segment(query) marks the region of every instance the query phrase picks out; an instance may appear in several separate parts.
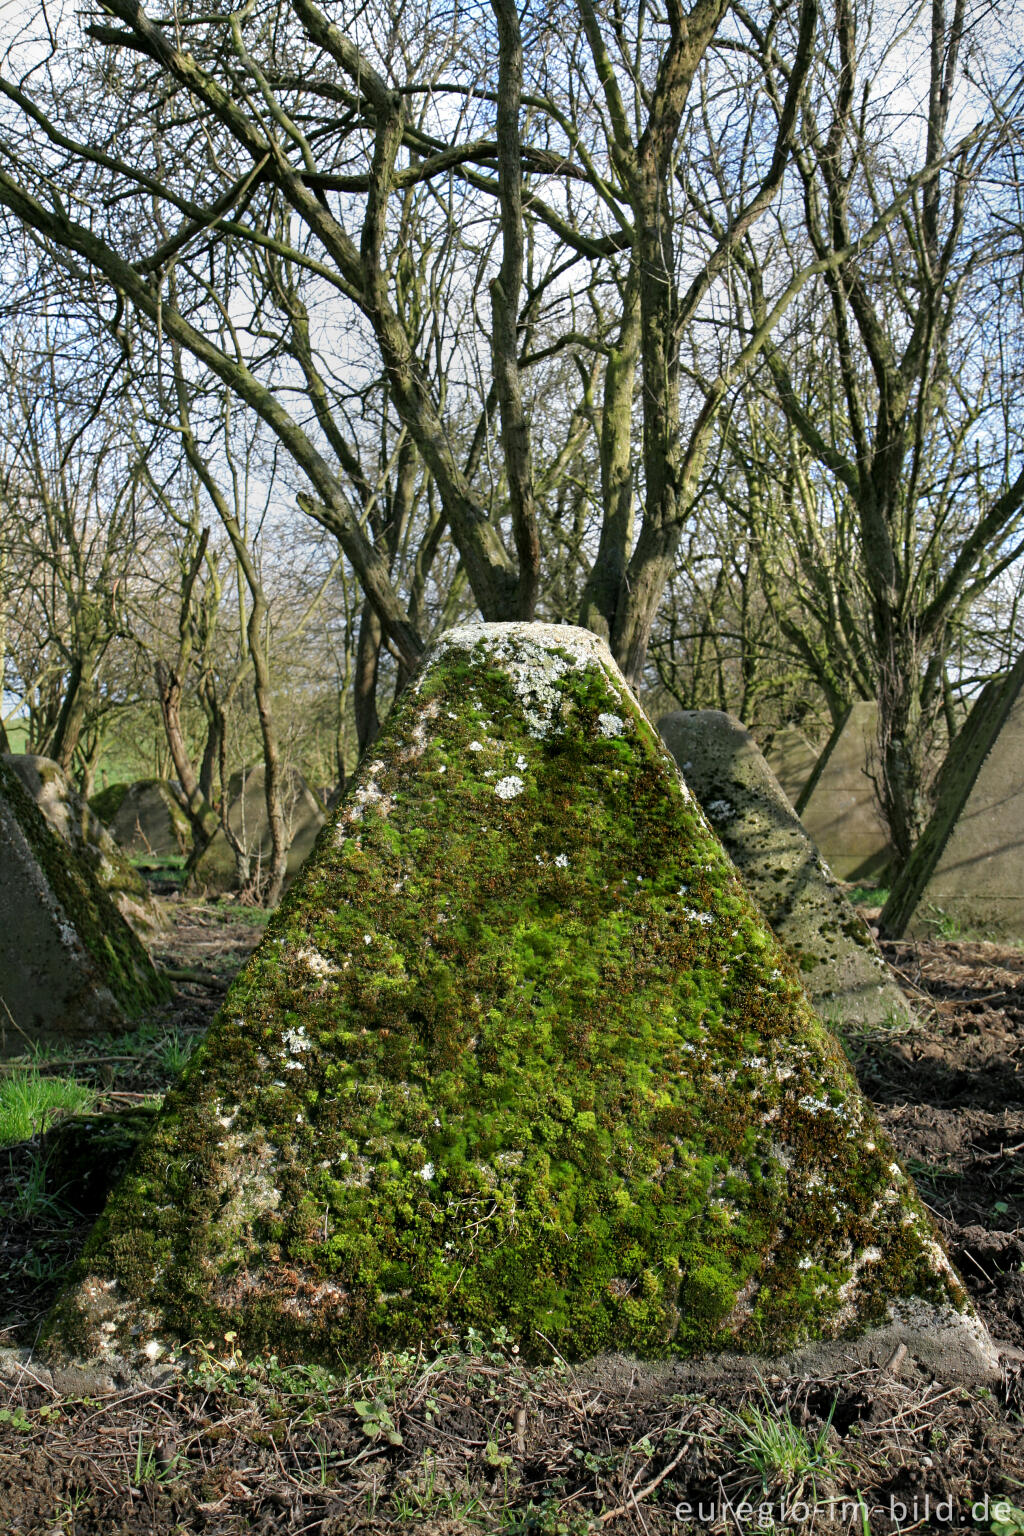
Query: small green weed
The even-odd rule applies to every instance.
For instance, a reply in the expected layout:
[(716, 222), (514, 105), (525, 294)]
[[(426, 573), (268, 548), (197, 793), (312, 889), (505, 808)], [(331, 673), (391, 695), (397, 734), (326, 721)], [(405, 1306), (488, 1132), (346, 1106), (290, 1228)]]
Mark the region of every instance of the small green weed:
[(178, 878), (176, 883), (181, 883), (184, 879), (187, 857), (183, 855), (144, 853), (130, 856), (129, 861), (137, 870), (169, 880)]
[(735, 1453), (737, 1462), (751, 1474), (750, 1485), (758, 1485), (763, 1496), (784, 1492), (795, 1502), (799, 1502), (809, 1487), (816, 1500), (819, 1479), (828, 1478), (843, 1465), (837, 1453), (828, 1443), (832, 1414), (813, 1436), (794, 1423), (789, 1414), (774, 1403), (766, 1389), (762, 1388), (765, 1407), (750, 1405), (739, 1415), (731, 1414), (727, 1416), (739, 1433), (739, 1445)]
[(245, 903), (226, 898), (217, 904), (217, 913), (226, 921), (243, 923), (256, 928), (265, 928), (272, 914), (272, 909)]
[(39, 1222), (45, 1220), (62, 1224), (66, 1221), (68, 1213), (49, 1189), (48, 1158), (33, 1151), (22, 1171), (16, 1172), (13, 1158), (9, 1158), (10, 1176), (10, 1194), (0, 1206), (0, 1210), (11, 1219), (21, 1222)]
[(193, 1343), (189, 1350), (198, 1358), (188, 1377), (206, 1387), (218, 1387), (237, 1394), (287, 1402), (292, 1406), (301, 1403), (325, 1412), (332, 1406), (332, 1397), (345, 1393), (345, 1380), (325, 1367), (299, 1364), (280, 1366), (277, 1355), (244, 1359), (235, 1347), (234, 1333), (224, 1338), (231, 1350), (230, 1359), (218, 1358), (213, 1341)]
[(140, 1434), (136, 1450), (136, 1460), (134, 1476), (134, 1486), (140, 1487), (149, 1482), (156, 1481), (159, 1475), (159, 1471), (156, 1459), (155, 1447), (151, 1444), (147, 1445)]
[(882, 907), (887, 903), (890, 892), (888, 888), (857, 885), (845, 892), (851, 904), (855, 906)]
[(364, 1400), (356, 1401), (351, 1405), (361, 1421), (361, 1426), (365, 1435), (372, 1441), (382, 1438), (394, 1446), (402, 1446), (403, 1437), (396, 1427), (386, 1404), (378, 1398), (372, 1401)]
[(40, 1427), (58, 1421), (61, 1417), (60, 1408), (45, 1403), (42, 1407), (27, 1411), (21, 1407), (0, 1409), (0, 1425), (8, 1426), (17, 1434), (27, 1434)]
[(43, 1284), (57, 1279), (66, 1271), (68, 1264), (46, 1248), (40, 1251), (32, 1250), (26, 1256), (21, 1267), (22, 1273), (30, 1279)]
[(390, 1505), (394, 1517), (406, 1524), (442, 1519), (454, 1519), (476, 1525), (478, 1520), (472, 1519), (473, 1511), (481, 1508), (480, 1500), (466, 1489), (459, 1490), (448, 1486), (443, 1474), (439, 1474), (434, 1453), (428, 1450), (424, 1453), (419, 1467), (405, 1475), (391, 1494)]
[(589, 1536), (595, 1528), (590, 1516), (569, 1512), (559, 1498), (549, 1498), (536, 1503), (531, 1499), (525, 1506), (514, 1513), (511, 1523), (504, 1527), (504, 1536)]
[(963, 1180), (963, 1170), (955, 1167), (930, 1163), (913, 1157), (907, 1159), (907, 1167), (917, 1181), (937, 1183), (942, 1180), (948, 1180), (960, 1182)]
[(8, 1426), (16, 1433), (23, 1434), (30, 1433), (35, 1426), (22, 1409), (0, 1409), (0, 1425)]
[(44, 1077), (34, 1068), (27, 1071), (18, 1071), (0, 1082), (0, 1147), (28, 1140), (45, 1129), (52, 1120), (63, 1114), (88, 1112), (95, 1103), (96, 1095), (93, 1089), (71, 1077)]
[(994, 1536), (1024, 1536), (1024, 1509), (1013, 1505), (1008, 1501), (1004, 1501), (993, 1506), (993, 1517), (990, 1524), (990, 1529)]
[(74, 1536), (77, 1514), (87, 1503), (88, 1495), (85, 1491), (63, 1494), (58, 1500), (53, 1512), (53, 1519), (59, 1523), (54, 1528), (54, 1536), (62, 1536), (65, 1532), (69, 1536)]
[(933, 904), (929, 904), (924, 915), (924, 919), (928, 924), (932, 931), (934, 938), (945, 942), (954, 941), (963, 937), (963, 933), (960, 923), (952, 916)]

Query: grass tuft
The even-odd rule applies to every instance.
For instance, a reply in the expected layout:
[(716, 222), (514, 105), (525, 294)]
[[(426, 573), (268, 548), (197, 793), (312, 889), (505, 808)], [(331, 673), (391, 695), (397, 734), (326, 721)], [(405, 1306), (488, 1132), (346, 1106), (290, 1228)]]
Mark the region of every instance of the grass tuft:
[(0, 1083), (0, 1146), (9, 1146), (29, 1139), (45, 1130), (54, 1120), (64, 1114), (88, 1112), (95, 1103), (96, 1095), (93, 1089), (71, 1077), (47, 1077), (33, 1069), (10, 1076)]
[(175, 1030), (161, 1043), (156, 1054), (156, 1061), (161, 1071), (173, 1077), (178, 1076), (188, 1063), (198, 1043), (198, 1036), (188, 1034)]
[(829, 1443), (832, 1412), (818, 1431), (812, 1435), (794, 1423), (788, 1412), (776, 1405), (766, 1388), (762, 1388), (764, 1406), (749, 1405), (738, 1415), (729, 1415), (740, 1440), (735, 1453), (739, 1465), (749, 1474), (749, 1486), (757, 1485), (762, 1495), (786, 1495), (792, 1503), (801, 1501), (809, 1488), (816, 1501), (820, 1482), (828, 1481), (843, 1465), (838, 1453)]

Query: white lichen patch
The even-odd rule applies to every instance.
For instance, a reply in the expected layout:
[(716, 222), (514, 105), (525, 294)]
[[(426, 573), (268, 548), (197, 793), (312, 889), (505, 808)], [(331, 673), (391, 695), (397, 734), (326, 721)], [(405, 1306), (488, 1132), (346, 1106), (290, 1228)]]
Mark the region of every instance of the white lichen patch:
[(426, 705), (413, 725), (408, 743), (400, 756), (403, 762), (416, 761), (426, 749), (428, 744), (427, 726), (439, 715), (439, 704), (435, 699)]
[(838, 1307), (836, 1326), (840, 1329), (847, 1326), (855, 1320), (857, 1312), (857, 1293), (865, 1274), (882, 1259), (882, 1251), (877, 1247), (872, 1245), (867, 1247), (852, 1261), (849, 1275), (836, 1291), (836, 1300)]
[(494, 785), (494, 792), (499, 799), (506, 801), (516, 798), (522, 793), (525, 787), (524, 781), (517, 775), (510, 775), (502, 778)]
[(225, 1154), (218, 1170), (218, 1218), (214, 1231), (224, 1245), (222, 1257), (245, 1257), (253, 1223), (278, 1209), (282, 1198), (277, 1179), (278, 1158), (274, 1148), (261, 1133), (236, 1133), (231, 1134), (221, 1146)]
[(217, 1101), (214, 1106), (214, 1116), (218, 1124), (225, 1130), (231, 1130), (239, 1111), (237, 1104), (233, 1110), (228, 1111)]
[[(564, 699), (556, 685), (568, 672), (596, 666), (602, 670), (614, 691), (622, 695), (624, 704), (638, 711), (639, 707), (602, 639), (587, 630), (569, 626), (516, 623), (485, 624), (457, 626), (435, 641), (435, 655), (451, 650), (470, 651), (482, 646), (488, 662), (501, 668), (509, 679), (530, 735), (539, 740), (562, 731)], [(420, 675), (429, 675), (429, 664)]]
[(601, 735), (610, 738), (615, 738), (622, 735), (625, 723), (621, 717), (613, 713), (602, 712), (598, 716), (598, 727)]
[[(340, 974), (340, 967), (328, 959), (312, 946), (296, 949), (295, 958), (302, 964), (315, 976), (322, 979), (335, 975)], [(303, 1048), (308, 1048), (308, 1043)]]
[(381, 816), (387, 816), (395, 806), (391, 797), (383, 793), (376, 782), (376, 776), (384, 771), (385, 765), (382, 760), (376, 760), (367, 767), (367, 779), (354, 789), (342, 815), (336, 836), (336, 845), (341, 846), (345, 840), (344, 827), (360, 823), (368, 809), (372, 808)]
[(285, 1030), (283, 1036), (283, 1044), (288, 1051), (293, 1054), (310, 1050), (312, 1046), (303, 1026), (299, 1025)]
[(703, 926), (711, 926), (715, 920), (713, 914), (703, 911), (699, 911), (691, 907), (684, 908), (684, 916), (690, 921)]

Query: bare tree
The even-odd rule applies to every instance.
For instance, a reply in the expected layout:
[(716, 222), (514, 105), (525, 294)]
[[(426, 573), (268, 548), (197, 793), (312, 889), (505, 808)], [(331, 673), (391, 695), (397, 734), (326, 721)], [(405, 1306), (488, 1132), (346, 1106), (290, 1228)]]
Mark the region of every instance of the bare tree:
[[(923, 34), (908, 21), (888, 50), (855, 0), (840, 0), (827, 80), (805, 98), (797, 163), (802, 189), (802, 228), (780, 208), (780, 253), (808, 242), (821, 274), (762, 353), (775, 404), (749, 406), (731, 422), (735, 455), (750, 488), (748, 525), (761, 553), (762, 579), (771, 599), (785, 566), (805, 599), (804, 612), (775, 603), (780, 622), (822, 686), (833, 714), (853, 697), (878, 696), (880, 793), (899, 859), (906, 860), (928, 815), (932, 769), (945, 738), (950, 656), (978, 598), (1024, 550), (1024, 471), (1020, 467), (1021, 425), (1011, 401), (1020, 388), (1019, 302), (1008, 303), (1008, 265), (1017, 261), (997, 221), (988, 178), (1006, 137), (1001, 130), (1018, 82), (1005, 81), (980, 116), (992, 131), (952, 131), (961, 59), (970, 42), (963, 0), (949, 14), (941, 0), (930, 8)], [(895, 119), (883, 93), (875, 102), (873, 80), (890, 75), (909, 38), (923, 46), (927, 61), (922, 133)], [(749, 242), (737, 258), (756, 327), (769, 309), (764, 292), (765, 248)], [(916, 179), (918, 186), (877, 242), (851, 256), (863, 235)], [(780, 564), (768, 525), (783, 532), (791, 557)], [(775, 488), (755, 495), (754, 483)]]
[[(441, 14), (363, 13), (344, 29), (307, 0), (251, 7), (228, 18), (185, 11), (173, 30), (153, 20), (135, 0), (112, 0), (108, 20), (87, 27), (91, 45), (57, 32), (45, 66), (11, 52), (0, 160), (0, 200), (84, 287), (100, 282), (115, 297), (109, 323), (120, 330), (125, 302), (154, 332), (188, 352), (266, 422), (308, 485), (300, 505), (336, 535), (401, 666), (414, 665), (424, 638), (365, 518), (321, 391), (323, 338), (312, 343), (300, 387), (311, 408), (287, 409), (282, 383), (299, 384), (261, 328), (268, 286), (236, 292), (225, 342), (219, 269), (268, 252), (343, 315), (356, 349), (374, 347), (388, 401), (429, 479), (478, 608), (488, 618), (532, 614), (541, 593), (539, 467), (528, 423), (531, 373), (551, 351), (530, 341), (545, 324), (554, 331), (580, 266), (623, 299), (609, 331), (581, 339), (606, 357), (600, 425), (603, 479), (602, 520), (582, 617), (608, 630), (617, 657), (638, 677), (717, 412), (732, 382), (756, 356), (778, 315), (723, 357), (685, 431), (681, 422), (679, 348), (728, 266), (731, 253), (781, 191), (801, 92), (813, 56), (816, 4), (803, 0), (792, 22), (765, 15), (761, 47), (750, 50), (735, 134), (740, 145), (726, 218), (698, 241), (681, 157), (700, 120), (689, 109), (692, 86), (716, 47), (736, 48), (725, 0), (637, 7), (625, 18), (590, 1), (533, 26), (527, 79), (520, 19), (512, 5), (495, 3), (496, 27), (465, 30)], [(471, 383), (482, 362), (472, 331), (442, 356), (400, 303), (402, 199), (415, 187), (436, 215), (424, 237), (458, 254), (448, 291), (464, 309), (483, 280), (491, 279), (487, 377), (473, 405)], [(641, 473), (629, 474), (634, 409), (642, 420)], [(301, 316), (293, 311), (288, 352), (294, 362), (302, 351)], [(767, 133), (750, 138), (752, 112)], [(478, 230), (474, 257), (463, 230)]]
[(117, 429), (118, 397), (111, 389), (112, 375), (89, 365), (76, 347), (64, 353), (69, 338), (44, 325), (30, 334), (24, 329), (9, 338), (2, 365), (5, 401), (0, 472), (0, 553), (3, 570), (5, 685), (17, 693), (29, 720), (31, 748), (58, 761), (66, 771), (85, 766), (79, 755), (83, 737), (113, 702), (102, 689), (102, 673), (112, 646), (126, 639), (131, 588), (151, 527), (142, 487)]

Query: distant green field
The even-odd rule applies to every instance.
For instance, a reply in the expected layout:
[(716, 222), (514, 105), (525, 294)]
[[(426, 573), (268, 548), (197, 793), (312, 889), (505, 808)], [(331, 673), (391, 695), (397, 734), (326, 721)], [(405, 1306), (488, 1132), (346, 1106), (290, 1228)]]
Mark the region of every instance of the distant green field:
[[(156, 771), (151, 750), (147, 752), (148, 741), (144, 732), (138, 732), (139, 741), (132, 740), (130, 732), (112, 732), (110, 744), (102, 753), (95, 774), (96, 788), (102, 788), (109, 784), (120, 782), (131, 782), (141, 777), (153, 776)], [(7, 737), (12, 753), (22, 753), (29, 750), (29, 723), (20, 717), (5, 722)], [(139, 740), (143, 744), (140, 750)]]
[(14, 719), (6, 723), (6, 732), (12, 753), (21, 753), (25, 751), (28, 737), (28, 723), (22, 720)]

